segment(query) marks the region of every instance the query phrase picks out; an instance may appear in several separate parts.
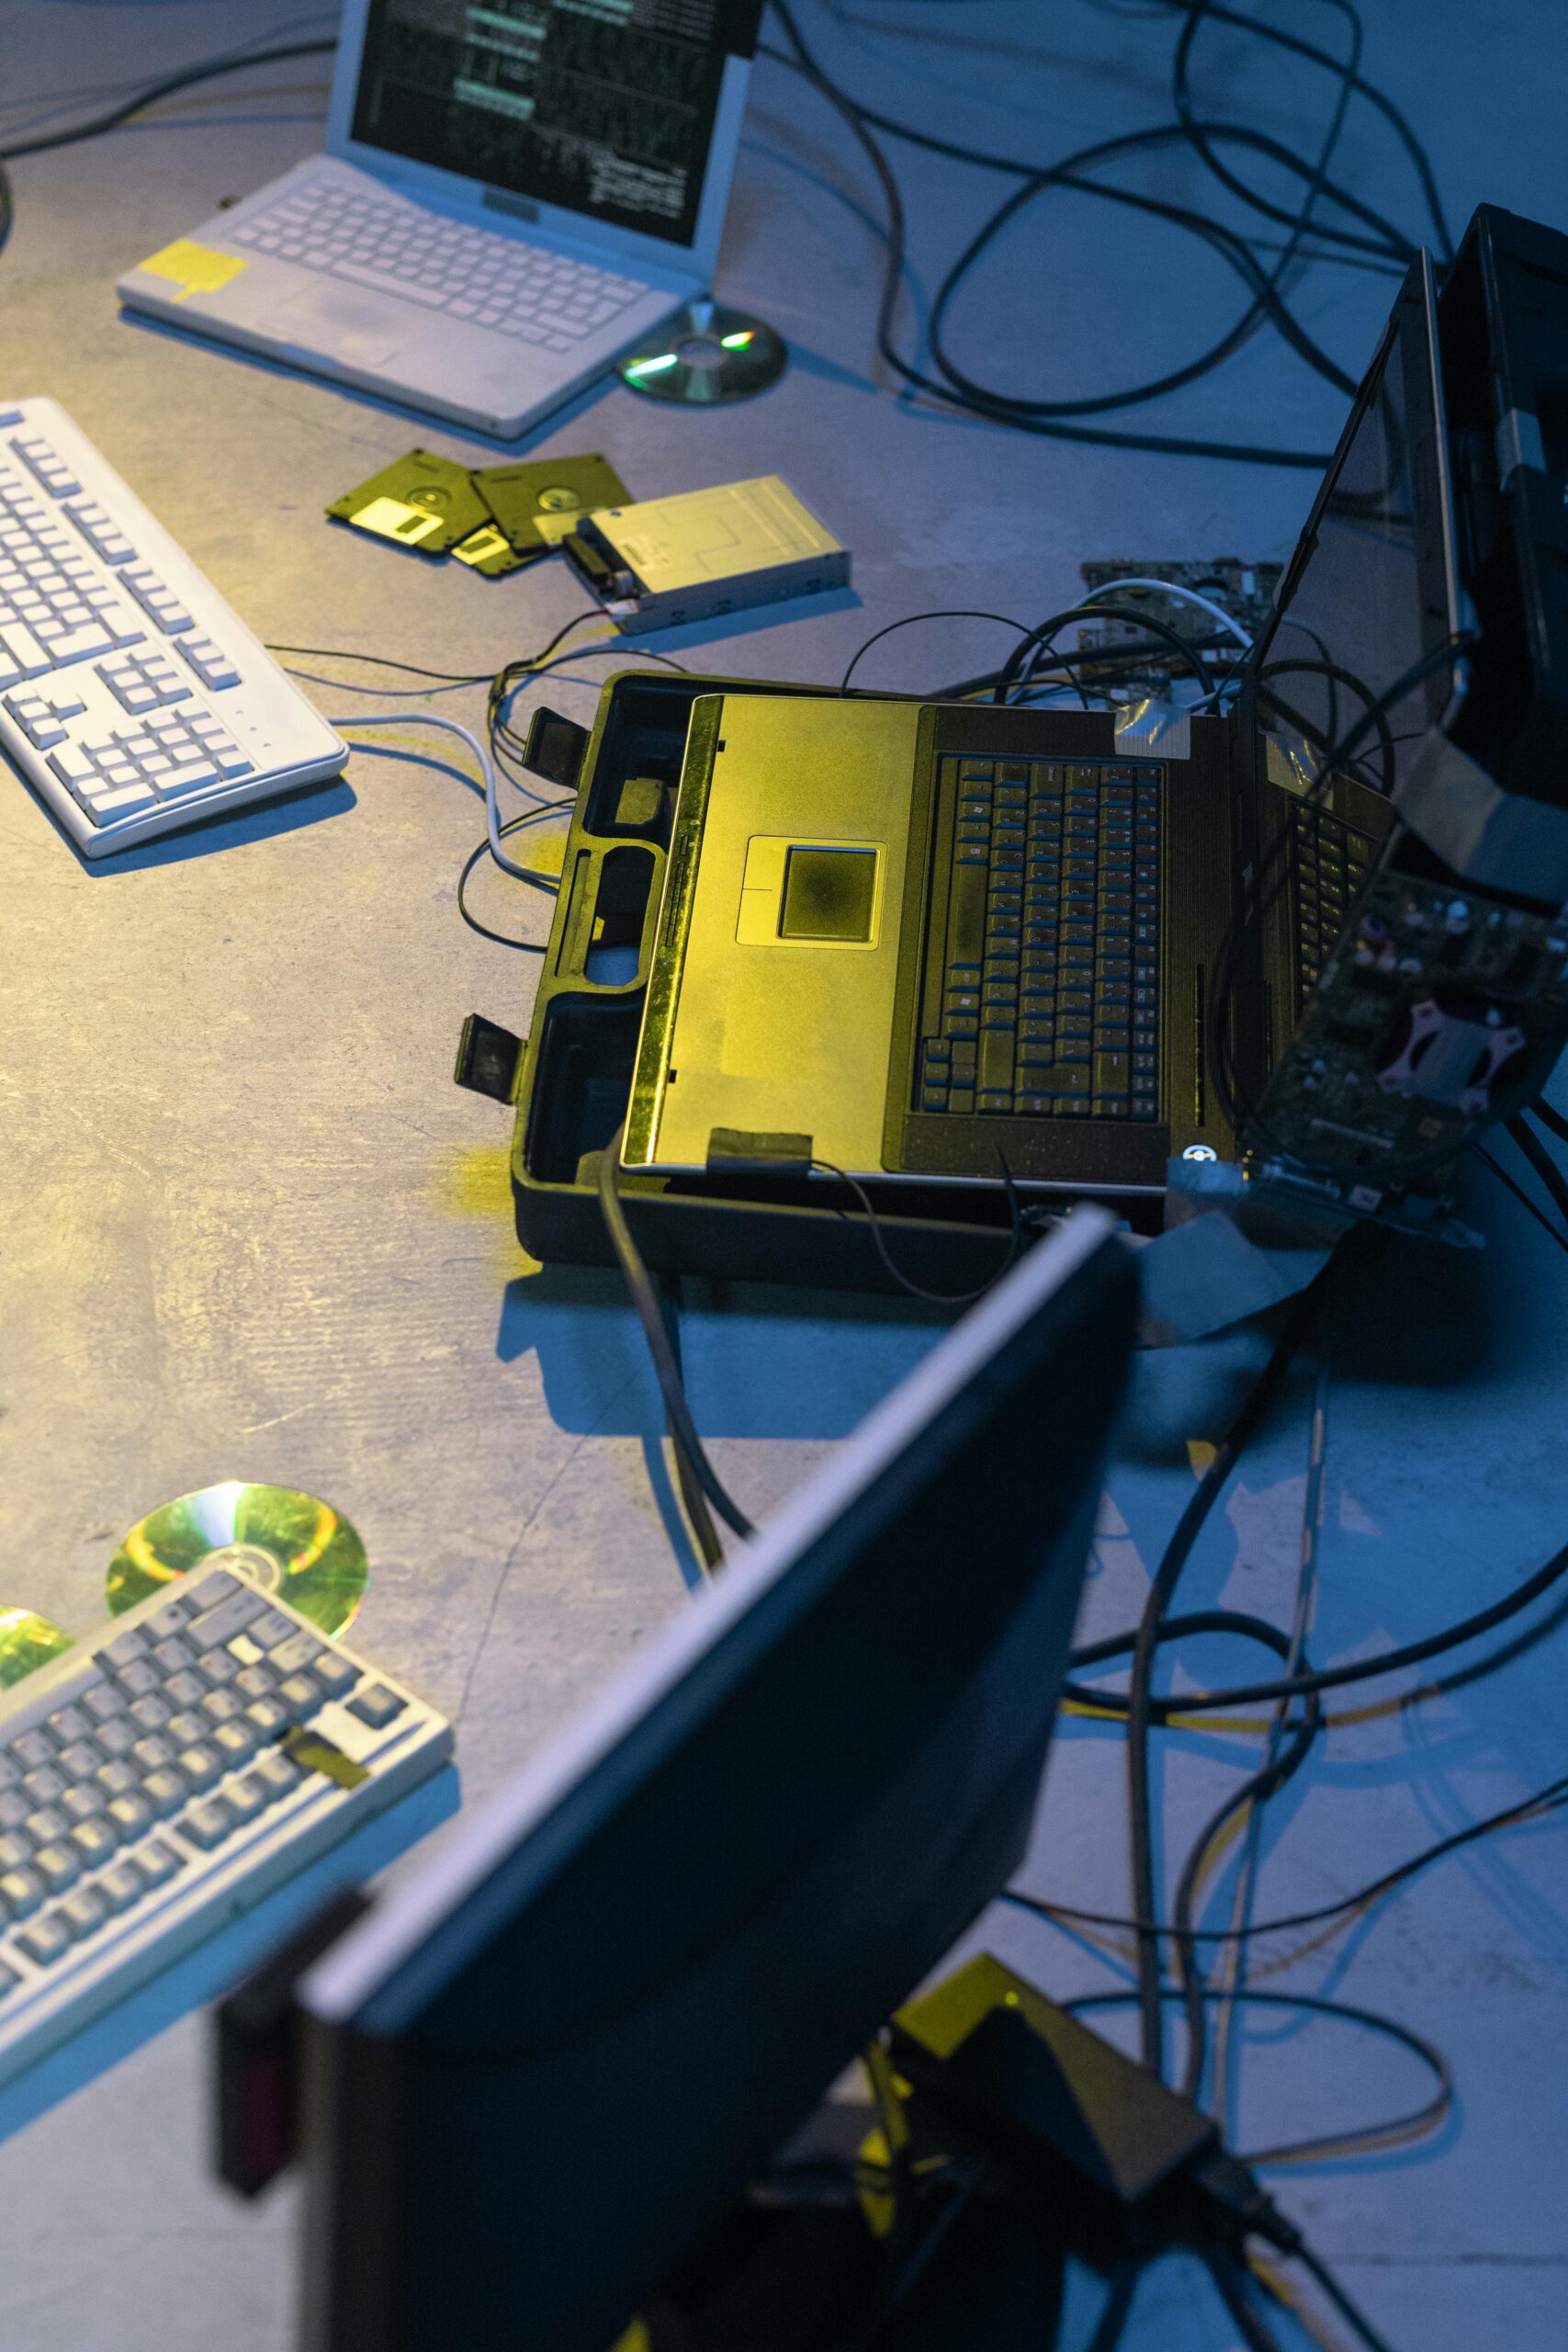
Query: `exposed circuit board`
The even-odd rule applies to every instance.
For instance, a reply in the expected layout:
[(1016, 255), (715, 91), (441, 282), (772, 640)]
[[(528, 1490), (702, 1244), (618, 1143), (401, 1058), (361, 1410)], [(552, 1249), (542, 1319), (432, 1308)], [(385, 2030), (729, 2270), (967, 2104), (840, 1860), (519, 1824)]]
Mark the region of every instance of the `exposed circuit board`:
[(1429, 1190), (1447, 1181), (1453, 1159), (1479, 1125), (1498, 1114), (1524, 1078), (1568, 1027), (1568, 923), (1558, 914), (1509, 905), (1441, 880), (1415, 879), (1386, 865), (1372, 879), (1332, 956), (1244, 1139), (1258, 1179), (1335, 1200), (1359, 1214), (1377, 1214), (1412, 1187)]
[[(1134, 622), (1145, 614), (1202, 649), (1204, 660), (1216, 678), (1229, 673), (1246, 651), (1239, 640), (1188, 599), (1143, 586), (1119, 588), (1122, 580), (1158, 581), (1192, 591), (1227, 613), (1254, 639), (1266, 625), (1283, 565), (1277, 562), (1247, 564), (1230, 557), (1190, 561), (1110, 560), (1082, 563), (1079, 572), (1090, 595), (1126, 606), (1129, 621), (1109, 620), (1081, 624), (1078, 649), (1117, 652), (1119, 664), (1122, 649), (1148, 642)], [(1153, 650), (1134, 674), (1118, 670), (1118, 690), (1164, 695), (1183, 664), (1175, 650)], [(1087, 665), (1080, 674), (1092, 680), (1096, 669)]]

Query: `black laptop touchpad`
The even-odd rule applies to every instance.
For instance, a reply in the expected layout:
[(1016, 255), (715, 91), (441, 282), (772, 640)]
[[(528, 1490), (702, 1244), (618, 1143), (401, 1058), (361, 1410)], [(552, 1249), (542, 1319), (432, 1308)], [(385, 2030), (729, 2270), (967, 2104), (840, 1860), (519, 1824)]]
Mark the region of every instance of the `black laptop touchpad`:
[(874, 849), (793, 846), (788, 854), (779, 934), (784, 939), (869, 942), (873, 934), (876, 856)]

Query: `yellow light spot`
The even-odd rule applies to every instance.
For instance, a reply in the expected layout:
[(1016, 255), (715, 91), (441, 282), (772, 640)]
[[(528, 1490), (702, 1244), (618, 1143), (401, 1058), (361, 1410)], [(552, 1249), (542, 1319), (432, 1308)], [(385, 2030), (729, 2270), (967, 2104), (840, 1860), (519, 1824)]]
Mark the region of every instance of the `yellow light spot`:
[(457, 1148), (445, 1155), (437, 1171), (437, 1195), (442, 1206), (457, 1216), (490, 1219), (500, 1217), (510, 1223), (513, 1213), (509, 1149), (504, 1144)]

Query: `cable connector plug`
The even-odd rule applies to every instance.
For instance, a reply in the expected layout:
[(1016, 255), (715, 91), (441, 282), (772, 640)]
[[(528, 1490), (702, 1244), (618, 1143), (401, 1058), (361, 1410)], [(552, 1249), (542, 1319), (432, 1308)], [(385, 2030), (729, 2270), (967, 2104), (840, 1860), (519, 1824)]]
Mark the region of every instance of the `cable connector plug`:
[(1195, 2165), (1190, 2177), (1200, 2206), (1218, 2227), (1217, 2233), (1231, 2244), (1252, 2233), (1262, 2237), (1287, 2256), (1299, 2254), (1303, 2242), (1299, 2232), (1280, 2209), (1252, 2170), (1241, 2159), (1223, 2150)]

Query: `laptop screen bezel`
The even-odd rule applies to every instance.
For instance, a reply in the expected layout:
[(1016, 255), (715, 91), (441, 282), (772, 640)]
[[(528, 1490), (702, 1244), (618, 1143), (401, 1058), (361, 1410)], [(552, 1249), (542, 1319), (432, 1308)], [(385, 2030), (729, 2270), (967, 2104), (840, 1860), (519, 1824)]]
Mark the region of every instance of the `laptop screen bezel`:
[(739, 141), (750, 69), (750, 59), (732, 52), (726, 59), (708, 147), (695, 223), (690, 242), (651, 235), (413, 159), (392, 149), (354, 139), (352, 130), (373, 0), (344, 0), (324, 145), (329, 155), (364, 169), (416, 199), (463, 212), (487, 227), (523, 237), (535, 233), (635, 263), (645, 271), (662, 271), (684, 285), (694, 270), (706, 287), (716, 264)]
[[(1280, 627), (1289, 618), (1290, 604), (1316, 548), (1319, 522), (1390, 366), (1403, 366), (1414, 447), (1428, 450), (1436, 479), (1426, 486), (1433, 494), (1416, 507), (1417, 576), (1423, 651), (1428, 651), (1460, 633), (1463, 609), (1458, 563), (1451, 457), (1449, 446), (1438, 332), (1436, 287), (1430, 254), (1422, 248), (1413, 260), (1313, 502), (1312, 507), (1277, 587), (1273, 609), (1246, 663), (1250, 677), (1266, 666)], [(1428, 685), (1427, 699), (1435, 719), (1449, 696), (1450, 683), (1439, 673)], [(1263, 738), (1266, 729), (1254, 728), (1256, 773), (1264, 774)], [(1427, 589), (1440, 582), (1442, 612), (1428, 599)], [(1415, 395), (1420, 397), (1422, 435), (1416, 434)], [(1419, 330), (1419, 346), (1411, 338)]]
[[(1237, 854), (1244, 868), (1263, 853), (1284, 795), (1268, 781), (1268, 728), (1259, 721), (1247, 689), (1251, 677), (1267, 663), (1303, 571), (1315, 552), (1319, 522), (1389, 368), (1402, 368), (1412, 445), (1428, 460), (1433, 476), (1416, 495), (1416, 594), (1423, 652), (1458, 636), (1467, 610), (1459, 571), (1452, 455), (1449, 438), (1438, 329), (1437, 293), (1431, 256), (1423, 247), (1412, 261), (1276, 591), (1274, 607), (1247, 660), (1233, 752), (1242, 832)], [(1266, 916), (1255, 944), (1259, 974), (1270, 970), (1273, 987), (1238, 989), (1235, 1053), (1258, 1092), (1300, 1028), (1306, 1010), (1295, 998), (1294, 918), (1288, 891)], [(1382, 842), (1395, 823), (1392, 800), (1367, 783), (1340, 773), (1327, 781), (1321, 804), (1341, 820)], [(1451, 666), (1435, 671), (1425, 690), (1429, 719), (1436, 726), (1451, 702), (1455, 676)]]

